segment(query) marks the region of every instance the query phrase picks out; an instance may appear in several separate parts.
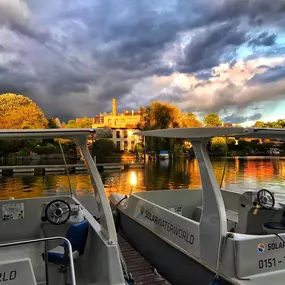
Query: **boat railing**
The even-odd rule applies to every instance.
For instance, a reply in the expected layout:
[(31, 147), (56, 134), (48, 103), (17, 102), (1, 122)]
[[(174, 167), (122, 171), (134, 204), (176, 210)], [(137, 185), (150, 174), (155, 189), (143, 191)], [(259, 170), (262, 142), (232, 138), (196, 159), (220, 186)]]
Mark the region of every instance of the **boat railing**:
[(62, 240), (66, 243), (68, 250), (68, 254), (70, 265), (71, 279), (72, 285), (76, 285), (75, 273), (74, 266), (72, 250), (72, 248), (71, 244), (67, 238), (58, 236), (59, 237), (52, 237), (36, 239), (20, 241), (5, 243), (0, 244), (0, 248), (5, 247), (16, 246), (21, 245), (34, 243), (43, 242), (45, 243), (44, 257), (45, 265), (46, 284), (48, 285), (48, 258), (47, 253), (48, 251), (47, 246), (47, 242), (55, 240)]

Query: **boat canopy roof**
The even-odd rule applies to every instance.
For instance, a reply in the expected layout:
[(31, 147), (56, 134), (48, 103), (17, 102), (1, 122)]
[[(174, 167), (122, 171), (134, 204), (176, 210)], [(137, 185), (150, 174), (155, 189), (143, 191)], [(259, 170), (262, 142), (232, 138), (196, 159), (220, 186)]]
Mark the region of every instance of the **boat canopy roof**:
[(146, 136), (160, 137), (171, 138), (178, 138), (199, 139), (224, 136), (228, 136), (240, 138), (244, 137), (249, 138), (272, 138), (281, 140), (285, 140), (285, 129), (261, 128), (243, 128), (237, 127), (239, 128), (233, 127), (201, 127), (199, 128), (177, 128), (156, 130), (144, 131), (135, 133), (135, 135)]
[(112, 137), (111, 129), (105, 128), (90, 129), (86, 128), (74, 129), (65, 129), (59, 128), (57, 129), (0, 129), (0, 140), (5, 139), (30, 139), (49, 138), (47, 139), (56, 138), (67, 138), (82, 137), (86, 137), (93, 134), (97, 138), (108, 138)]
[(281, 140), (285, 140), (285, 129), (275, 128), (248, 128), (247, 131), (247, 133), (242, 134), (238, 134), (236, 137), (258, 138), (264, 139), (266, 138), (271, 139)]

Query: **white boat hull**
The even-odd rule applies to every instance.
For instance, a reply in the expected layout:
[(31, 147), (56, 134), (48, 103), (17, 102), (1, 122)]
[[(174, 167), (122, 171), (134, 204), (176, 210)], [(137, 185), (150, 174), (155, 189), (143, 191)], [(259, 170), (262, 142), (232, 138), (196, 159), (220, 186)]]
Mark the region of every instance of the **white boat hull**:
[[(129, 217), (120, 210), (118, 219), (119, 225), (119, 231), (130, 244), (149, 262), (157, 269), (159, 273), (167, 279), (172, 285), (209, 285), (214, 280), (215, 274), (211, 271), (195, 260), (176, 249), (153, 233)], [(220, 280), (222, 285), (229, 284), (233, 284), (235, 283), (230, 283), (224, 280)]]

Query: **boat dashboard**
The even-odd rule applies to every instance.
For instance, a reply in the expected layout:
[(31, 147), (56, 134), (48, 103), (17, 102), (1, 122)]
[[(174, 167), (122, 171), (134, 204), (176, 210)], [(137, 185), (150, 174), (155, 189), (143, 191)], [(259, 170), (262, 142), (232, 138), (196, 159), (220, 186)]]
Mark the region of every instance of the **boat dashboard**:
[(276, 228), (270, 229), (266, 227), (275, 225), (280, 229), (282, 228), (281, 232), (285, 232), (285, 199), (282, 194), (276, 194), (266, 189), (261, 189), (257, 191), (247, 191), (242, 194), (239, 199), (239, 205), (238, 216), (239, 220), (236, 232), (240, 233), (253, 234), (261, 234), (272, 233), (272, 230), (276, 230)]
[(78, 223), (84, 220), (83, 212), (82, 212), (80, 208), (80, 204), (76, 203), (69, 204), (68, 202), (62, 199), (55, 199), (48, 203), (44, 203), (42, 206), (41, 220), (44, 224), (44, 222), (49, 222), (50, 224), (57, 225), (68, 223), (72, 224), (73, 223)]
[[(107, 239), (101, 233), (100, 225), (82, 202), (81, 196), (78, 200), (71, 196), (63, 195), (52, 197), (42, 197), (12, 200), (1, 200), (0, 205), (0, 272), (8, 272), (7, 279), (10, 275), (8, 268), (16, 268), (11, 276), (12, 280), (18, 274), (11, 284), (73, 284), (71, 276), (76, 277), (76, 284), (94, 284), (94, 280), (98, 280), (97, 284), (122, 284), (123, 276), (121, 272), (117, 249), (116, 245), (109, 245)], [(109, 272), (114, 272), (114, 268), (120, 268), (112, 276), (116, 275), (112, 283), (109, 278)], [(33, 282), (26, 276), (30, 271)], [(96, 202), (89, 197), (89, 205)]]
[(0, 225), (2, 229), (0, 236), (0, 243), (30, 239), (34, 239), (55, 236), (65, 236), (66, 232), (71, 225), (75, 223), (78, 223), (84, 220), (83, 207), (75, 200), (69, 196), (61, 196), (59, 197), (48, 197), (28, 199), (6, 200), (0, 201)]
[[(66, 237), (73, 225), (79, 224), (85, 220), (84, 209), (76, 200), (69, 196), (62, 196), (58, 197), (48, 197), (27, 199), (7, 200), (0, 201), (0, 225), (1, 229), (0, 236), (1, 254), (0, 263), (11, 261), (11, 266), (14, 266), (15, 260), (24, 260), (29, 268), (32, 268), (35, 280), (45, 280), (45, 264), (43, 259), (44, 243), (40, 240), (49, 239), (46, 245), (48, 251), (58, 247), (63, 241), (62, 239)], [(57, 275), (51, 274), (51, 280), (60, 278)], [(49, 261), (48, 269), (52, 271), (52, 265)], [(20, 268), (17, 273), (20, 277)], [(6, 244), (11, 244), (11, 246), (6, 246)], [(30, 240), (30, 243), (25, 242)]]

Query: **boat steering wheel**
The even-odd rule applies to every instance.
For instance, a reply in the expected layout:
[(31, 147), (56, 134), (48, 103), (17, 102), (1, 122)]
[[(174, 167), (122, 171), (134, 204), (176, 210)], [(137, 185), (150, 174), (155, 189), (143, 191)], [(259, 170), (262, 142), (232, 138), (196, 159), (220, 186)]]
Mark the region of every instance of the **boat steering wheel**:
[(67, 202), (63, 200), (58, 199), (50, 202), (46, 207), (45, 211), (45, 215), (48, 221), (52, 224), (56, 225), (60, 225), (66, 223), (69, 219), (71, 214), (71, 210), (70, 206)]
[(271, 209), (273, 208), (275, 204), (275, 200), (274, 196), (269, 190), (265, 189), (262, 189), (257, 192), (257, 201), (260, 206), (265, 209)]

